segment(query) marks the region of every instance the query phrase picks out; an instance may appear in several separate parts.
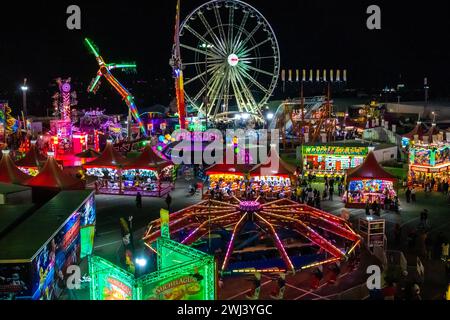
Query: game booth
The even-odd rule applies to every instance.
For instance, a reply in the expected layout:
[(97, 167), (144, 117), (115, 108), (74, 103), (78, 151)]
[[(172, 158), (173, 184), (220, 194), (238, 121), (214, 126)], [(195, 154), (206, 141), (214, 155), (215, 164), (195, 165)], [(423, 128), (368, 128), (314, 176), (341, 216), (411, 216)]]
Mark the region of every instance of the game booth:
[(303, 170), (304, 174), (308, 175), (312, 174), (317, 176), (334, 175), (345, 175), (346, 170), (355, 168), (362, 164), (367, 155), (369, 150), (367, 146), (357, 146), (345, 145), (341, 146), (325, 145), (304, 145), (302, 148)]
[(14, 213), (3, 217), (0, 226), (0, 285), (0, 300), (51, 300), (58, 299), (63, 292), (63, 288), (60, 284), (69, 266), (78, 265), (85, 256), (92, 254), (96, 217), (96, 212), (94, 192), (86, 191), (63, 191), (36, 211), (29, 208), (25, 210), (17, 208)]
[(248, 180), (250, 172), (255, 165), (249, 164), (216, 164), (205, 171), (209, 179), (209, 191), (205, 194), (209, 197), (212, 191), (216, 197), (224, 198), (228, 198), (234, 195), (239, 197), (246, 193)]
[(105, 148), (99, 157), (94, 160), (83, 165), (83, 167), (86, 171), (86, 176), (97, 177), (96, 186), (96, 192), (102, 194), (123, 194), (123, 187), (121, 169), (128, 161), (128, 160), (112, 147), (112, 140), (108, 140)]
[(373, 152), (370, 152), (363, 164), (356, 168), (348, 171), (346, 178), (347, 185), (347, 189), (343, 197), (345, 203), (347, 208), (364, 208), (367, 203), (371, 204), (375, 202), (381, 205), (385, 204), (386, 199), (389, 199), (393, 201), (396, 196), (396, 192), (394, 188), (394, 184), (397, 180), (394, 176), (387, 172), (379, 165)]
[(173, 173), (174, 167), (171, 161), (163, 159), (156, 154), (151, 145), (147, 144), (143, 151), (137, 158), (129, 160), (124, 157), (112, 147), (112, 140), (108, 140), (106, 147), (100, 156), (93, 161), (83, 165), (88, 176), (92, 176), (98, 179), (95, 183), (97, 192), (103, 194), (137, 195), (138, 191), (143, 197), (160, 197), (165, 195), (173, 189)]
[(280, 158), (278, 154), (276, 154), (277, 160), (272, 162), (273, 168), (268, 164), (261, 164), (252, 169), (250, 175), (251, 176), (250, 185), (251, 190), (255, 192), (255, 196), (261, 196), (269, 201), (278, 198), (291, 198), (294, 179), (296, 174), (298, 174), (295, 167), (287, 163)]
[(45, 162), (48, 159), (38, 151), (35, 139), (31, 143), (30, 148), (23, 158), (17, 161), (16, 162), (17, 167), (26, 174), (31, 176), (35, 176), (39, 174), (39, 170)]
[(131, 194), (135, 195), (138, 191), (144, 196), (160, 197), (169, 193), (174, 187), (173, 174), (174, 166), (171, 161), (163, 159), (157, 155), (151, 146), (147, 144), (140, 156), (123, 166), (122, 170), (123, 192), (125, 194)]
[(0, 182), (4, 183), (13, 184), (23, 184), (32, 177), (21, 171), (12, 160), (10, 157), (10, 150), (2, 150), (2, 157), (0, 161)]
[(444, 182), (450, 180), (450, 145), (447, 141), (439, 140), (431, 143), (419, 142), (411, 145), (409, 152), (409, 172), (408, 177), (409, 183), (413, 185), (422, 186), (427, 182), (433, 180), (437, 182)]

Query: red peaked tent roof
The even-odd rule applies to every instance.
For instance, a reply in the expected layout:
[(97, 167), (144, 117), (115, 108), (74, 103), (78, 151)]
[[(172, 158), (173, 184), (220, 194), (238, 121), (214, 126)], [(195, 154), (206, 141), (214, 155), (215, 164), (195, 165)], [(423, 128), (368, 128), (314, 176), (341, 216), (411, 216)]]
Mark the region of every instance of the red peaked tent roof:
[(427, 143), (428, 142), (432, 142), (433, 140), (433, 135), (438, 135), (440, 132), (439, 128), (435, 125), (437, 124), (433, 124), (430, 128), (424, 135), (424, 139), (428, 139)]
[(36, 168), (41, 166), (41, 164), (47, 160), (47, 158), (40, 154), (35, 143), (32, 143), (31, 146), (30, 150), (26, 153), (25, 157), (16, 162), (17, 167), (32, 168)]
[(40, 187), (52, 189), (72, 190), (77, 189), (83, 189), (84, 187), (82, 181), (68, 174), (64, 173), (57, 163), (55, 159), (50, 155), (43, 169), (37, 176), (32, 178), (24, 184), (31, 187)]
[(4, 150), (3, 155), (0, 162), (0, 182), (12, 184), (22, 184), (31, 178), (31, 177), (22, 172), (14, 163), (10, 157), (9, 151)]
[(370, 152), (366, 158), (363, 164), (355, 168), (347, 171), (347, 180), (370, 179), (391, 180), (393, 181), (397, 179), (394, 176), (387, 172), (379, 165), (373, 152)]
[(141, 155), (135, 159), (124, 165), (124, 169), (145, 169), (150, 170), (159, 171), (173, 164), (171, 161), (163, 159), (155, 153), (151, 146), (147, 145)]
[(118, 152), (114, 149), (112, 143), (108, 141), (107, 145), (100, 156), (96, 159), (82, 166), (88, 168), (116, 168), (114, 167), (125, 165), (127, 161), (125, 157), (124, 157)]
[(211, 166), (213, 167), (208, 168), (206, 173), (207, 175), (220, 174), (242, 175), (242, 176), (248, 173), (253, 169), (255, 165), (247, 164), (229, 164), (223, 163), (225, 164), (218, 164)]
[(403, 137), (408, 139), (413, 140), (415, 135), (418, 135), (420, 140), (423, 137), (426, 131), (426, 127), (424, 126), (422, 122), (418, 122), (415, 128), (410, 132), (404, 135), (403, 136)]
[[(271, 162), (269, 162), (265, 164), (261, 164), (257, 166), (251, 170), (251, 175), (254, 176), (272, 176), (277, 177), (275, 176), (287, 177), (294, 174), (296, 170), (297, 169), (293, 166), (287, 163), (281, 159), (278, 153), (275, 153), (275, 155), (278, 159), (278, 168), (271, 168)], [(276, 166), (276, 163), (273, 163), (274, 166)], [(267, 172), (271, 172), (268, 175)], [(264, 170), (265, 172), (262, 171)]]

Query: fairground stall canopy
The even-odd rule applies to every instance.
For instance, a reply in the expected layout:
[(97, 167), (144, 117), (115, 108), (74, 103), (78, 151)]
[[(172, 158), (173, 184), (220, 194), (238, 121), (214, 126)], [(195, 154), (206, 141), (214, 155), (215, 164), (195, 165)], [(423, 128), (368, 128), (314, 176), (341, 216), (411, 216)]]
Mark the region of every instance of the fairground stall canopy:
[[(218, 264), (221, 275), (238, 274), (294, 272), (336, 262), (349, 256), (361, 242), (360, 237), (354, 232), (346, 221), (329, 213), (286, 199), (263, 203), (260, 199), (253, 201), (242, 201), (234, 198), (229, 202), (222, 202), (214, 200), (207, 200), (171, 215), (168, 230), (163, 227), (163, 232), (169, 232), (172, 239), (185, 245), (191, 246), (205, 252), (215, 253)], [(150, 246), (157, 241), (161, 234), (161, 219), (151, 222), (144, 236), (145, 243)]]
[(135, 194), (140, 191), (143, 196), (155, 196), (160, 197), (170, 192), (173, 187), (172, 174), (174, 167), (171, 161), (163, 159), (156, 154), (150, 144), (147, 144), (142, 153), (136, 159), (132, 160), (123, 166), (121, 171), (123, 184), (123, 192), (126, 194)]
[(48, 152), (48, 158), (41, 172), (36, 176), (32, 178), (23, 184), (32, 187), (37, 187), (45, 189), (68, 190), (75, 190), (84, 189), (84, 185), (82, 181), (62, 171), (63, 170), (57, 162), (54, 157), (54, 152)]
[(36, 141), (32, 140), (31, 143), (30, 149), (21, 160), (16, 161), (16, 165), (25, 173), (29, 175), (34, 176), (38, 175), (40, 169), (47, 159), (47, 158), (40, 153), (37, 147)]
[(10, 157), (9, 150), (2, 150), (2, 157), (0, 161), (0, 182), (12, 184), (23, 184), (32, 177), (20, 170), (14, 163)]
[(371, 204), (375, 202), (379, 204), (384, 204), (387, 198), (388, 199), (394, 200), (396, 193), (394, 189), (394, 185), (396, 178), (381, 167), (376, 158), (374, 153), (370, 152), (362, 165), (354, 169), (348, 171), (347, 176), (347, 181), (348, 189), (344, 195), (344, 199), (347, 207), (361, 207), (369, 203)]
[(433, 180), (436, 182), (435, 186), (437, 187), (439, 183), (443, 183), (450, 180), (450, 133), (440, 133), (436, 135), (428, 142), (424, 140), (411, 143), (409, 151), (409, 170), (408, 179), (410, 184), (423, 186), (424, 184)]

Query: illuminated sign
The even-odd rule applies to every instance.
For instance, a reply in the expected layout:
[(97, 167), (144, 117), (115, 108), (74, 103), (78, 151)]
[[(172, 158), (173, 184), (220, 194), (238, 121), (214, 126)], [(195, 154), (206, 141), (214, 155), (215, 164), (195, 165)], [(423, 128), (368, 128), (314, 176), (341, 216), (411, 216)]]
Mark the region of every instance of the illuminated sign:
[(162, 285), (155, 288), (153, 293), (158, 296), (163, 295), (165, 300), (186, 300), (190, 296), (198, 294), (201, 290), (201, 286), (196, 277), (190, 276), (186, 276), (170, 281)]
[(366, 156), (368, 153), (368, 147), (363, 147), (331, 146), (303, 146), (302, 150), (303, 154), (308, 155), (326, 155), (355, 156)]

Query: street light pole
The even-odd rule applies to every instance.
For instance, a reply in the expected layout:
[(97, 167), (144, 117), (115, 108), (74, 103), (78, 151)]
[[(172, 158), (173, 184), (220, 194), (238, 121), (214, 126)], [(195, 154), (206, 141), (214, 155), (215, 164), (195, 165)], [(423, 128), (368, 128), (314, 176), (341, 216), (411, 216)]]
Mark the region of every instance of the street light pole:
[(27, 116), (27, 93), (28, 89), (27, 82), (27, 78), (25, 78), (24, 81), (23, 86), (22, 84), (21, 88), (23, 95), (23, 112), (24, 114), (26, 118)]

